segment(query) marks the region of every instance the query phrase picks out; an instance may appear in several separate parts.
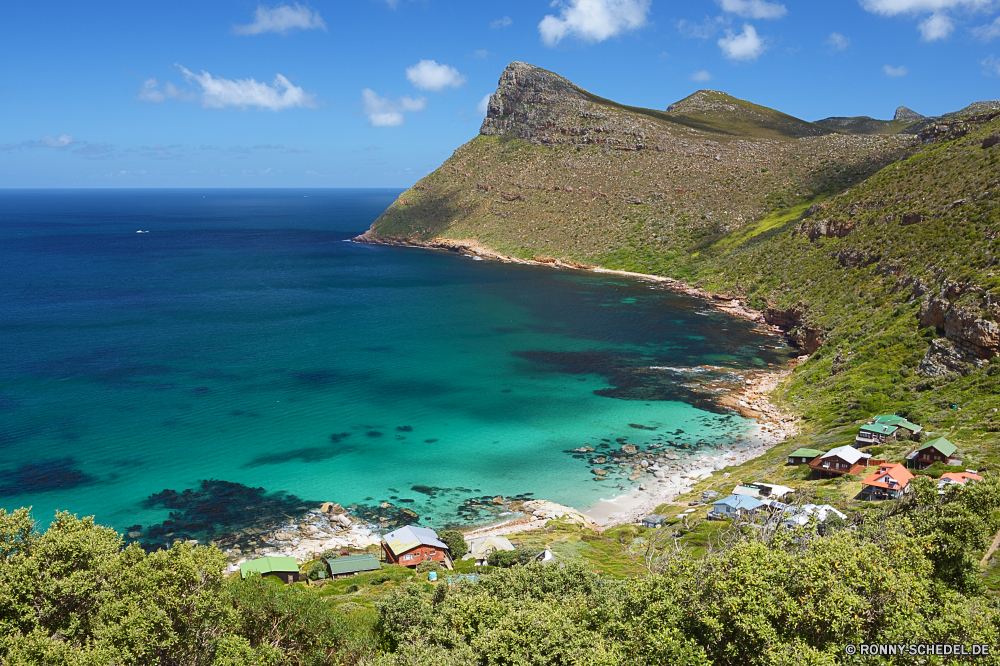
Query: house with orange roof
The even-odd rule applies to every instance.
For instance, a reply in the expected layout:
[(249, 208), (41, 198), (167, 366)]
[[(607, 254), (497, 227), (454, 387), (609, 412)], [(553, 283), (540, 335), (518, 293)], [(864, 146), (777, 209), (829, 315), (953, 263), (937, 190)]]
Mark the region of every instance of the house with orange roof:
[(967, 472), (943, 473), (938, 482), (939, 493), (943, 493), (946, 486), (954, 484), (965, 485), (967, 481), (982, 481), (981, 475), (966, 471)]
[(874, 500), (897, 499), (908, 491), (908, 483), (915, 477), (901, 463), (890, 464), (882, 463), (877, 471), (872, 473), (862, 481), (863, 488), (862, 493), (863, 498), (867, 500)]

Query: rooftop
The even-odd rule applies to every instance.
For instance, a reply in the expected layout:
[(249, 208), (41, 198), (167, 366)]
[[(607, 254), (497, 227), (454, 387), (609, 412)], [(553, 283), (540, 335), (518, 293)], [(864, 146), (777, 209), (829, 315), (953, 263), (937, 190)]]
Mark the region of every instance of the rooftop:
[(447, 549), (447, 545), (438, 539), (436, 532), (430, 529), (410, 525), (398, 529), (385, 535), (383, 540), (395, 555), (399, 555), (419, 546), (424, 545)]
[(277, 557), (270, 556), (239, 563), (240, 571), (243, 578), (247, 577), (250, 573), (256, 573), (263, 576), (268, 573), (277, 572), (298, 572), (299, 568), (296, 559), (291, 557)]

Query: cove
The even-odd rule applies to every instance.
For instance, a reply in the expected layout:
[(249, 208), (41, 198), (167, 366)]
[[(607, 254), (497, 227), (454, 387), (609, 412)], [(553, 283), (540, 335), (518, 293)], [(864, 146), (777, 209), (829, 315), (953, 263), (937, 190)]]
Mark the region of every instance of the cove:
[(58, 509), (91, 516), (120, 530), (159, 525), (185, 503), (164, 490), (225, 488), (213, 497), (230, 523), (255, 512), (228, 506), (250, 496), (234, 487), (263, 488), (277, 514), (322, 501), (356, 504), (377, 520), (382, 502), (416, 513), (423, 525), (472, 524), (492, 517), (468, 508), (469, 498), (528, 495), (578, 507), (622, 493), (628, 482), (597, 479), (573, 448), (665, 445), (696, 452), (750, 433), (752, 423), (723, 410), (692, 387), (700, 366), (737, 370), (782, 365), (793, 352), (778, 339), (689, 298), (641, 281), (610, 275), (472, 260), (455, 254), (349, 243), (399, 194), (398, 190), (171, 190), (167, 191), (7, 191), (0, 194), (0, 454), (0, 507), (29, 506), (44, 525)]

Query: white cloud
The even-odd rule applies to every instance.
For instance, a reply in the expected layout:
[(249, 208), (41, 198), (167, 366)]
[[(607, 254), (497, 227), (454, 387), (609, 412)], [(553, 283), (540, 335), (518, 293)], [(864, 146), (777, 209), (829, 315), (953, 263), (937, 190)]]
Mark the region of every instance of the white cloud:
[(984, 42), (988, 42), (1000, 36), (1000, 17), (997, 17), (992, 23), (976, 27), (972, 29), (973, 35)]
[(973, 10), (987, 8), (994, 4), (995, 0), (860, 0), (862, 7), (868, 11), (888, 16), (934, 12), (957, 8), (963, 8)]
[(443, 64), (439, 64), (433, 60), (421, 60), (419, 63), (406, 69), (406, 78), (417, 88), (423, 90), (440, 91), (447, 87), (458, 88), (467, 83), (467, 78), (459, 73), (457, 69)]
[(884, 65), (883, 70), (886, 76), (893, 77), (900, 77), (904, 76), (909, 73), (907, 67), (903, 66), (894, 67), (889, 65)]
[(480, 115), (485, 116), (487, 114), (489, 101), (490, 101), (491, 94), (487, 94), (480, 100), (476, 107), (476, 112)]
[(786, 7), (782, 4), (770, 2), (763, 0), (719, 0), (723, 11), (734, 13), (744, 18), (763, 19), (775, 19), (783, 17), (787, 12)]
[(233, 26), (233, 33), (240, 35), (256, 35), (268, 32), (273, 32), (284, 35), (295, 29), (320, 29), (325, 31), (327, 27), (319, 12), (311, 9), (296, 2), (293, 6), (283, 4), (270, 8), (259, 4), (254, 14), (254, 22), (250, 24)]
[(918, 25), (923, 41), (934, 41), (946, 38), (953, 31), (954, 27), (952, 20), (947, 15), (940, 13), (934, 13)]
[(683, 37), (690, 38), (707, 39), (715, 35), (723, 26), (728, 25), (729, 21), (723, 16), (712, 18), (706, 16), (702, 23), (693, 23), (684, 19), (678, 20), (676, 24), (679, 31)]
[(824, 43), (834, 51), (842, 51), (848, 48), (851, 44), (851, 40), (843, 34), (835, 32), (832, 32)]
[(370, 127), (392, 127), (402, 125), (405, 121), (404, 113), (424, 110), (426, 103), (425, 98), (416, 98), (402, 97), (396, 100), (380, 96), (372, 90), (367, 88), (362, 90), (362, 98), (364, 106), (364, 114), (368, 116)]
[(277, 73), (272, 86), (252, 78), (237, 80), (231, 80), (213, 76), (206, 71), (196, 74), (178, 64), (186, 79), (200, 86), (202, 90), (200, 97), (203, 106), (209, 108), (225, 108), (230, 106), (240, 108), (254, 107), (275, 111), (295, 107), (304, 107), (315, 108), (315, 94), (305, 92), (301, 87), (295, 86), (283, 75)]
[(556, 0), (552, 5), (560, 8), (560, 16), (546, 15), (538, 25), (542, 40), (548, 46), (554, 46), (567, 36), (573, 35), (585, 41), (600, 42), (626, 31), (638, 29), (645, 24), (651, 0)]
[(753, 61), (766, 49), (763, 38), (759, 37), (754, 27), (749, 24), (744, 24), (743, 33), (735, 34), (730, 30), (726, 30), (726, 36), (719, 39), (717, 43), (727, 58), (738, 61)]
[(490, 28), (493, 29), (505, 28), (509, 26), (513, 23), (512, 19), (508, 16), (503, 16), (502, 18), (495, 20), (490, 23)]
[(993, 53), (988, 57), (979, 63), (985, 68), (983, 74), (989, 76), (994, 76), (992, 75), (1000, 76), (1000, 60)]
[(48, 147), (49, 148), (67, 148), (80, 143), (71, 135), (63, 134), (56, 137), (49, 135), (45, 135), (39, 140), (31, 140), (18, 143), (10, 143), (0, 146), (0, 150), (8, 151), (26, 148)]
[(712, 79), (712, 75), (706, 70), (699, 70), (694, 72), (690, 76), (691, 80), (699, 82), (703, 82), (708, 81)]
[(480, 59), (485, 59), (491, 55), (489, 51), (485, 49), (479, 49), (473, 52), (473, 56)]
[(189, 101), (194, 99), (195, 95), (188, 90), (176, 87), (173, 83), (167, 82), (160, 91), (158, 80), (154, 78), (145, 79), (136, 100), (149, 103), (160, 103), (169, 98), (179, 99), (183, 101)]

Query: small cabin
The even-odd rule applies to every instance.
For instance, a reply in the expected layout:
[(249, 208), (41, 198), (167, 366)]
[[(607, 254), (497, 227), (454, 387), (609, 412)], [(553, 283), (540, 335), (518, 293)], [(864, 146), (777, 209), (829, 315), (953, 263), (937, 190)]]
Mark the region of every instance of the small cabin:
[(878, 500), (897, 499), (909, 491), (908, 484), (915, 477), (901, 464), (882, 464), (877, 471), (872, 473), (862, 481), (862, 496), (868, 500)]
[(641, 525), (644, 527), (654, 529), (659, 529), (666, 517), (655, 514), (651, 514), (641, 519)]
[(939, 437), (929, 441), (907, 455), (906, 459), (909, 464), (918, 468), (926, 467), (936, 463), (949, 464), (956, 462), (953, 457), (958, 447), (943, 437)]
[(796, 465), (807, 464), (825, 453), (823, 451), (806, 448), (799, 448), (788, 455), (788, 465)]
[(438, 539), (436, 532), (430, 529), (410, 525), (396, 530), (385, 535), (381, 542), (382, 547), (388, 562), (414, 568), (421, 562), (427, 560), (433, 560), (440, 563), (448, 569), (453, 569), (453, 564), (450, 552), (447, 545)]
[(514, 551), (516, 547), (504, 536), (491, 536), (471, 539), (469, 542), (469, 547), (470, 553), (465, 557), (474, 559), (477, 566), (483, 566), (487, 565), (490, 554), (500, 551)]
[(375, 555), (369, 554), (362, 554), (353, 556), (330, 558), (325, 560), (328, 575), (332, 579), (341, 578), (354, 575), (365, 572), (379, 570), (381, 569), (381, 564), (379, 560)]
[(732, 495), (724, 499), (711, 504), (712, 510), (709, 514), (709, 518), (734, 518), (742, 514), (755, 512), (764, 505), (761, 501), (753, 497), (745, 495)]
[(882, 444), (890, 439), (899, 439), (903, 437), (912, 437), (922, 431), (922, 427), (912, 423), (900, 416), (894, 415), (878, 415), (870, 423), (861, 427), (855, 441), (856, 445), (864, 447), (876, 444)]
[(846, 474), (855, 475), (865, 470), (869, 463), (871, 455), (861, 452), (850, 446), (842, 446), (831, 450), (810, 462), (809, 466), (817, 476), (824, 477), (838, 476)]
[(287, 584), (300, 581), (300, 574), (298, 564), (295, 558), (289, 557), (278, 557), (269, 556), (240, 563), (239, 567), (241, 576), (244, 579), (253, 574), (257, 574), (263, 577), (272, 576)]

